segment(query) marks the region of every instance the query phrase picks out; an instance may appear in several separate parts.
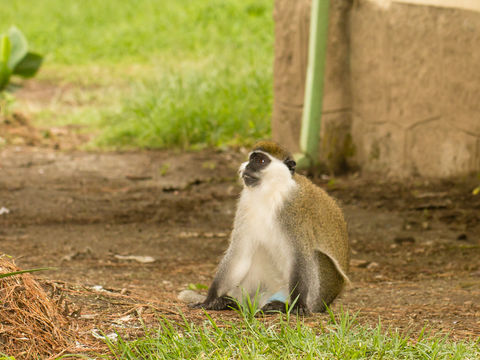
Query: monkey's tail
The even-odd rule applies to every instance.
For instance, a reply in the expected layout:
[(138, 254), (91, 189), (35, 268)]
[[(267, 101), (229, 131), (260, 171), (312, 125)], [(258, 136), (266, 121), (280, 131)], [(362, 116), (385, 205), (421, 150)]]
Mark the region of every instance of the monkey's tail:
[(206, 298), (206, 296), (198, 293), (192, 290), (182, 290), (178, 295), (178, 299), (183, 302), (189, 304), (199, 303), (203, 302)]

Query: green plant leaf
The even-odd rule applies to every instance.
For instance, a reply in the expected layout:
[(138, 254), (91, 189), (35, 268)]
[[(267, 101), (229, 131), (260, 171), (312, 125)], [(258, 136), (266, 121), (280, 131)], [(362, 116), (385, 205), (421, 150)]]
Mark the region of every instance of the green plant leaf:
[(0, 279), (8, 277), (22, 274), (26, 273), (30, 273), (40, 271), (50, 270), (50, 268), (36, 268), (38, 269), (33, 269), (17, 271), (13, 272), (0, 274)]
[(208, 289), (208, 286), (207, 286), (203, 284), (198, 283), (196, 284), (191, 283), (188, 285), (188, 289), (191, 290), (199, 290)]
[(4, 35), (1, 36), (0, 47), (0, 61), (7, 63), (10, 57), (11, 49), (11, 44), (9, 39), (8, 36)]
[(480, 194), (480, 186), (479, 186), (475, 188), (472, 192), (473, 195), (477, 195)]
[(11, 75), (11, 71), (8, 67), (6, 62), (2, 61), (0, 61), (0, 91), (4, 90), (6, 87), (9, 81)]
[(28, 78), (29, 77), (33, 77), (37, 72), (42, 64), (43, 58), (41, 55), (32, 52), (28, 52), (15, 67), (12, 72), (13, 74)]
[(7, 35), (9, 38), (11, 45), (11, 52), (9, 60), (7, 64), (12, 71), (28, 53), (28, 44), (26, 38), (20, 30), (13, 25), (9, 30)]

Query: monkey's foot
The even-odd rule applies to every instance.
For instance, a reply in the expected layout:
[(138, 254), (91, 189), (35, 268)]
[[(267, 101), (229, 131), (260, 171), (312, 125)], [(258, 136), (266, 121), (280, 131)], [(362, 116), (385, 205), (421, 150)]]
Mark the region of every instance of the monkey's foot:
[[(261, 311), (265, 314), (282, 313), (286, 313), (287, 311), (287, 307), (285, 303), (280, 301), (275, 300), (268, 303), (262, 307)], [(311, 312), (306, 305), (302, 305), (294, 304), (296, 305), (292, 308), (291, 313), (296, 314), (302, 316), (310, 316)]]
[(202, 308), (208, 310), (229, 310), (238, 309), (238, 305), (235, 300), (228, 296), (224, 296), (218, 297), (211, 300), (207, 299), (206, 301), (194, 304), (189, 305), (190, 308), (198, 309)]
[(292, 313), (296, 314), (300, 316), (311, 316), (312, 314), (311, 312), (305, 304), (295, 304), (295, 305), (292, 310)]
[(266, 304), (262, 307), (261, 311), (266, 314), (279, 313), (286, 313), (286, 304), (281, 301), (275, 300)]

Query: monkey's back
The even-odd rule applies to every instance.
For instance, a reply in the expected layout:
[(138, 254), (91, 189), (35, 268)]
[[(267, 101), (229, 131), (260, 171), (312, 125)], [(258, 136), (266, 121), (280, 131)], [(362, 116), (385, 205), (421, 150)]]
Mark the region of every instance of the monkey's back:
[(334, 199), (304, 176), (295, 173), (294, 179), (299, 186), (292, 193), (280, 213), (280, 221), (289, 235), (295, 237), (301, 237), (296, 242), (315, 250), (322, 252), (332, 259), (338, 266), (342, 276), (348, 281), (347, 274), (349, 266), (349, 251), (347, 227), (341, 210)]

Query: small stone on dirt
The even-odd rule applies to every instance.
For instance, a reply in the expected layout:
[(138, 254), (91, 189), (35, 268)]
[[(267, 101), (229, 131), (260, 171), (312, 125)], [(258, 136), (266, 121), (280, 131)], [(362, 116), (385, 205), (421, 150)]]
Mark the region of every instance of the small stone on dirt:
[(182, 290), (178, 295), (178, 299), (183, 302), (189, 304), (197, 303), (202, 302), (205, 300), (205, 296), (198, 293), (192, 290)]

